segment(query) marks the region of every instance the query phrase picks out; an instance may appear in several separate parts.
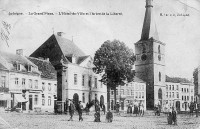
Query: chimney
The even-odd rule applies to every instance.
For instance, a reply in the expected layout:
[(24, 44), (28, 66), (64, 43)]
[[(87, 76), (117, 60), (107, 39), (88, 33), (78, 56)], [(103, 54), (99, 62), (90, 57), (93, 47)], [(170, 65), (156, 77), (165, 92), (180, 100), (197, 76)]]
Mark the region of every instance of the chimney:
[(17, 49), (16, 52), (17, 55), (22, 56), (23, 56), (23, 49)]
[(61, 36), (65, 33), (63, 32), (57, 32), (57, 35), (61, 37), (63, 37)]

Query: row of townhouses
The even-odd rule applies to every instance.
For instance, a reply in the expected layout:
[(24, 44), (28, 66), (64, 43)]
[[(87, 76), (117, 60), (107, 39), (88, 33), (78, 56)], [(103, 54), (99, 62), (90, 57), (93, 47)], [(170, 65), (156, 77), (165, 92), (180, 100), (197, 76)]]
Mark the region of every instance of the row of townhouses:
[(166, 82), (166, 102), (170, 107), (174, 106), (179, 111), (189, 111), (190, 104), (191, 102), (195, 102), (196, 101), (194, 97), (194, 85), (191, 83), (178, 83)]
[[(142, 80), (136, 77), (135, 76), (133, 82), (130, 82), (128, 83), (123, 86), (118, 86), (116, 89), (116, 98), (119, 103), (120, 101), (120, 109), (126, 111), (129, 105), (133, 106), (136, 105), (138, 106), (140, 104), (144, 106), (144, 110), (146, 110), (146, 83)], [(110, 105), (112, 111), (114, 108), (114, 92), (115, 91), (111, 90), (110, 95)]]
[(57, 92), (57, 88), (56, 71), (48, 60), (35, 59), (31, 58), (31, 60), (28, 58), (23, 56), (23, 51), (20, 49), (16, 51), (16, 54), (4, 53), (6, 52), (0, 52), (0, 71), (1, 75), (0, 100), (0, 106), (3, 107), (12, 108), (14, 107), (19, 108), (24, 111), (29, 111), (34, 110), (34, 109), (39, 107), (40, 108), (44, 111), (52, 112), (54, 109), (54, 101), (56, 100)]

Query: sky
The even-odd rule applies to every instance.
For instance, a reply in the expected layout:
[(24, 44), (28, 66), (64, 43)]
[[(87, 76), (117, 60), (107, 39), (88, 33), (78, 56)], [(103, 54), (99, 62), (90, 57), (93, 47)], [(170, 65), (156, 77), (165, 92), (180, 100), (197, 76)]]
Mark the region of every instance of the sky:
[[(130, 48), (134, 50), (134, 43), (140, 40), (145, 12), (145, 0), (68, 0), (10, 0), (0, 0), (0, 18), (1, 22), (0, 25), (1, 29), (0, 50), (15, 53), (16, 49), (24, 49), (24, 55), (28, 56), (50, 37), (53, 33), (60, 32), (64, 32), (63, 38), (64, 37), (71, 40), (88, 55), (94, 55), (95, 51), (107, 40), (112, 40), (116, 39), (122, 41)], [(154, 17), (160, 41), (166, 43), (165, 52), (166, 74), (169, 76), (183, 77), (191, 79), (193, 71), (200, 63), (200, 0), (153, 0)], [(80, 12), (85, 13), (89, 13), (90, 15), (59, 15), (59, 12), (68, 12), (75, 13)], [(31, 13), (37, 12), (35, 13), (43, 12), (54, 13), (54, 15), (29, 15), (29, 11)], [(91, 15), (93, 13), (120, 13), (123, 15)], [(3, 26), (3, 20), (10, 25), (9, 32), (5, 30), (5, 26)], [(6, 43), (4, 37), (2, 40), (2, 30), (9, 38)], [(19, 13), (23, 13), (23, 15), (9, 15), (9, 12)], [(177, 14), (188, 15), (190, 16), (177, 16)], [(171, 14), (176, 16), (166, 16)]]

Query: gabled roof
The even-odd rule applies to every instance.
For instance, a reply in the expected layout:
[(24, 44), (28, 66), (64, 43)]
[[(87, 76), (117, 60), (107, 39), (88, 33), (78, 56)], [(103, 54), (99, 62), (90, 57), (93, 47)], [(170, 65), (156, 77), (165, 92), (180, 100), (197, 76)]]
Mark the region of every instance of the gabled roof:
[(10, 53), (2, 52), (1, 50), (0, 54), (1, 58), (2, 56), (4, 60), (6, 60), (7, 63), (13, 64), (17, 62), (18, 63), (25, 66), (26, 65), (31, 65), (36, 67), (33, 63), (26, 58), (26, 57), (14, 54)]
[(135, 76), (134, 75), (134, 80), (132, 81), (137, 82), (145, 83), (143, 80)]
[(73, 55), (77, 57), (84, 56), (85, 56), (85, 54), (81, 49), (76, 46), (76, 44), (75, 44), (71, 41), (65, 38), (64, 38), (61, 36), (54, 35), (56, 39), (56, 40), (60, 47), (64, 55), (64, 56)]
[(88, 56), (84, 56), (78, 57), (77, 64), (81, 64), (83, 61), (89, 57), (89, 54)]
[(41, 74), (41, 76), (42, 78), (55, 79), (57, 78), (57, 74), (55, 69), (54, 67), (49, 61), (36, 58), (32, 57), (28, 57), (28, 59), (36, 65), (38, 66), (39, 71), (43, 72)]
[(9, 70), (5, 67), (4, 67), (0, 62), (0, 69), (5, 70)]

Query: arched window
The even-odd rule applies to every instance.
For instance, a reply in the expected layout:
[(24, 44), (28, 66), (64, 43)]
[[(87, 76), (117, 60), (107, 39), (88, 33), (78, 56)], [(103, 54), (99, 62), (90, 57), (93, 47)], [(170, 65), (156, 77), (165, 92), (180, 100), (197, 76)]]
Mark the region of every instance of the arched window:
[(161, 81), (161, 73), (159, 71), (159, 81)]
[(160, 44), (158, 47), (158, 53), (160, 53)]
[(158, 93), (158, 99), (162, 99), (162, 90), (163, 89), (159, 88)]

